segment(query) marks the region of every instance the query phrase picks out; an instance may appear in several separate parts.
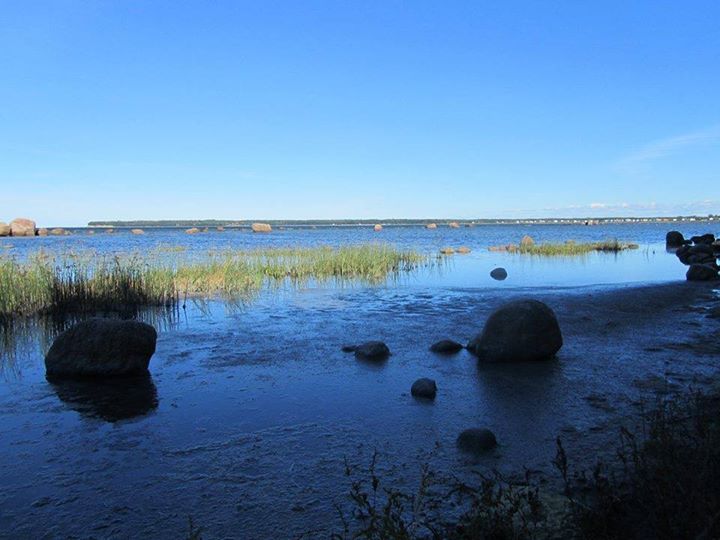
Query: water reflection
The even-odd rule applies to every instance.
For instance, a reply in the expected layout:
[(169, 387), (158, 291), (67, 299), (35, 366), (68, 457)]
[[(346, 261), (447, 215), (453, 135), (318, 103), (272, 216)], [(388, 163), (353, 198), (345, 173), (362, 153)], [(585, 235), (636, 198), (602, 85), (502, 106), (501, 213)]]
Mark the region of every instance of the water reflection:
[(84, 416), (102, 419), (109, 422), (129, 419), (148, 414), (158, 407), (157, 389), (150, 375), (144, 375), (139, 377), (127, 377), (110, 379), (88, 380), (72, 380), (54, 381), (49, 383), (61, 401), (65, 403), (69, 408), (78, 412)]

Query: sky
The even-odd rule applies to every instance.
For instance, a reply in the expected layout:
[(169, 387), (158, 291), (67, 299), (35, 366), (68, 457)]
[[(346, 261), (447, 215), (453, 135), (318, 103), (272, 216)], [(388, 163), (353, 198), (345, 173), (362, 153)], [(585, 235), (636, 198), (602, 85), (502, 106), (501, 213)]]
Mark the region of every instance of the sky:
[(40, 225), (82, 225), (93, 219), (271, 219), (567, 217), (720, 213), (720, 2), (712, 1), (439, 1), (185, 0), (0, 0), (0, 222), (20, 216), (34, 218)]

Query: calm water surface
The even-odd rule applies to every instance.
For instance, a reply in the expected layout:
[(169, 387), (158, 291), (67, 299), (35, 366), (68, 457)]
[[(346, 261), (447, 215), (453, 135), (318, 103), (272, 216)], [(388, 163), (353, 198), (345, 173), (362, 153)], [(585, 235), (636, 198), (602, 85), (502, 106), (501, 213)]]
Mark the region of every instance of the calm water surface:
[[(112, 235), (82, 231), (63, 238), (0, 239), (0, 253), (23, 259), (40, 249), (51, 251), (144, 252), (166, 246), (185, 246), (188, 254), (199, 257), (211, 250), (304, 245), (339, 245), (379, 241), (434, 254), (443, 246), (470, 246), (472, 254), (451, 256), (445, 265), (415, 272), (382, 285), (321, 285), (265, 291), (250, 303), (203, 302), (173, 313), (145, 315), (161, 330), (149, 378), (133, 384), (50, 384), (44, 379), (43, 355), (57, 329), (39, 323), (15, 332), (3, 352), (0, 391), (0, 536), (8, 538), (182, 537), (189, 515), (205, 528), (207, 538), (292, 538), (311, 530), (309, 537), (326, 538), (337, 523), (334, 502), (345, 503), (344, 460), (364, 465), (375, 448), (381, 453), (381, 472), (398, 486), (414, 486), (422, 462), (461, 475), (476, 467), (515, 470), (521, 467), (547, 468), (558, 432), (568, 434), (580, 448), (586, 434), (600, 428), (614, 409), (637, 399), (632, 387), (640, 374), (666, 374), (670, 355), (652, 355), (630, 345), (632, 335), (603, 340), (582, 334), (583, 298), (614, 288), (684, 280), (684, 268), (663, 246), (667, 224), (588, 227), (554, 226), (487, 226), (429, 231), (419, 227), (388, 227), (379, 234), (365, 228), (279, 230), (265, 236), (237, 230), (190, 236), (175, 230), (149, 230), (142, 237), (119, 231)], [(426, 351), (436, 339), (451, 338), (465, 342), (478, 332), (490, 311), (505, 300), (523, 296), (540, 297), (554, 306), (570, 336), (556, 363), (484, 370), (465, 352), (446, 359)], [(640, 244), (640, 249), (615, 255), (595, 254), (579, 258), (545, 259), (489, 252), (487, 246), (517, 242), (526, 233), (538, 241), (592, 241), (612, 238)], [(498, 451), (476, 463), (457, 453), (453, 443), (460, 430), (473, 426), (491, 427), (502, 443)], [(340, 351), (341, 345), (372, 339), (386, 340), (394, 354), (384, 365), (362, 364)], [(437, 379), (440, 394), (432, 405), (415, 402), (409, 395), (410, 384), (421, 375)], [(507, 268), (510, 277), (502, 283), (488, 278), (495, 265)], [(707, 223), (682, 227), (686, 236), (708, 232)], [(710, 361), (696, 360), (692, 369), (711, 371)], [(597, 398), (612, 405), (597, 408)]]

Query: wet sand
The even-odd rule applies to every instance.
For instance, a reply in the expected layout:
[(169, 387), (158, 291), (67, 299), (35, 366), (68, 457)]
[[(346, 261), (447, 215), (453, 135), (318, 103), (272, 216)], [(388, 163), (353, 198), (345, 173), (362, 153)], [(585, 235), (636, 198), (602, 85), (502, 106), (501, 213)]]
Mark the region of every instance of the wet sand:
[[(44, 380), (39, 352), (26, 354), (20, 379), (8, 383), (0, 396), (0, 484), (0, 537), (183, 537), (190, 515), (209, 538), (293, 538), (313, 530), (307, 537), (327, 538), (339, 525), (333, 503), (344, 504), (348, 483), (344, 475), (344, 459), (357, 466), (367, 464), (374, 449), (380, 452), (379, 472), (396, 486), (412, 488), (418, 480), (421, 463), (429, 462), (438, 472), (469, 476), (473, 470), (497, 468), (511, 475), (526, 466), (551, 479), (556, 436), (562, 436), (572, 461), (590, 464), (613, 446), (620, 425), (634, 415), (640, 405), (691, 387), (702, 389), (714, 385), (720, 365), (719, 320), (706, 317), (719, 301), (714, 286), (681, 282), (654, 286), (556, 289), (321, 289), (266, 296), (246, 310), (231, 310), (216, 302), (190, 313), (160, 335), (151, 377), (122, 408), (123, 393), (114, 392), (112, 413), (119, 418), (134, 405), (130, 418), (111, 422), (102, 396), (53, 387)], [(481, 365), (465, 351), (449, 358), (428, 352), (428, 345), (444, 337), (466, 342), (478, 332), (494, 307), (519, 296), (542, 299), (556, 311), (566, 341), (556, 360), (537, 364)], [(495, 452), (477, 461), (457, 453), (454, 442), (460, 430), (476, 426), (492, 428), (501, 444)], [(384, 365), (362, 363), (339, 350), (344, 343), (382, 338), (394, 353)], [(438, 396), (434, 404), (417, 403), (408, 393), (413, 380), (425, 376), (438, 381)]]

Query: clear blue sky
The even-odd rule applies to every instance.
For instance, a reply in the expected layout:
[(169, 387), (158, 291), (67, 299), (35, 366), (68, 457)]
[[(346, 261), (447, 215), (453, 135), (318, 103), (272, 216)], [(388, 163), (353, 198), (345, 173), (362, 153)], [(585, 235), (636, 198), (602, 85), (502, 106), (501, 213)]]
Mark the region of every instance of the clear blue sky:
[(22, 215), (35, 218), (41, 224), (81, 225), (91, 219), (453, 217), (632, 215), (720, 212), (720, 1), (496, 1), (255, 1), (8, 0), (0, 2), (0, 222)]

